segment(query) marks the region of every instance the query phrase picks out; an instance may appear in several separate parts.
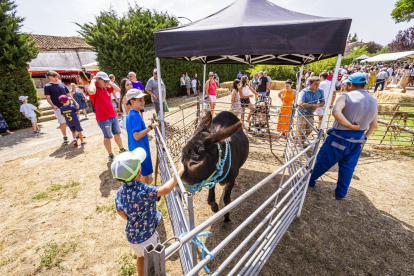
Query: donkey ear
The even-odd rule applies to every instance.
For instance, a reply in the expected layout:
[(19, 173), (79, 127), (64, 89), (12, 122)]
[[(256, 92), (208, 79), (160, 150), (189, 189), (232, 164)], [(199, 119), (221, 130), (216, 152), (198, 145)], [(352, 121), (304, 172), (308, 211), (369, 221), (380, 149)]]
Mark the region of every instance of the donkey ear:
[(223, 128), (219, 130), (216, 132), (211, 133), (207, 139), (206, 138), (206, 143), (213, 144), (214, 144), (221, 141), (226, 139), (233, 135), (236, 132), (242, 128), (242, 124), (239, 120), (237, 123), (233, 125), (226, 128)]
[(208, 130), (210, 128), (212, 121), (212, 113), (207, 111), (205, 116), (204, 117), (201, 121), (197, 129), (198, 130)]

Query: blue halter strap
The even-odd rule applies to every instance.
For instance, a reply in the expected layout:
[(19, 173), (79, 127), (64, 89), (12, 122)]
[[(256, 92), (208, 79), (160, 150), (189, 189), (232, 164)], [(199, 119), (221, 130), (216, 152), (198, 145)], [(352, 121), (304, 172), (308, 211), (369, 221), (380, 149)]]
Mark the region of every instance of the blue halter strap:
[[(227, 176), (229, 172), (231, 165), (231, 148), (228, 140), (225, 140), (226, 143), (225, 152), (223, 159), (221, 159), (222, 151), (219, 143), (217, 143), (219, 154), (219, 159), (215, 170), (207, 179), (195, 184), (191, 185), (190, 188), (190, 192), (195, 192), (200, 191), (203, 187), (207, 189), (212, 189), (218, 183), (222, 182)], [(228, 157), (229, 162), (227, 171), (224, 176), (223, 174), (223, 168)]]

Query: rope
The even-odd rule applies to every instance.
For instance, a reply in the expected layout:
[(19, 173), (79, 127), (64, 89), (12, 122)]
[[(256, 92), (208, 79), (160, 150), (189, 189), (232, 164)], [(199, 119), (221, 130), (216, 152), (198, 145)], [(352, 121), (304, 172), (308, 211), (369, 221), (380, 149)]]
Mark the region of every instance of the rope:
[[(190, 241), (202, 249), (202, 258), (203, 260), (206, 252), (210, 257), (212, 259), (214, 259), (215, 256), (208, 250), (200, 238), (200, 237), (204, 237), (208, 238), (211, 233), (210, 231), (206, 231), (195, 236), (195, 238)], [(210, 272), (206, 265), (203, 267), (207, 274), (210, 274)], [(186, 232), (185, 232), (180, 235), (180, 238), (182, 238), (188, 233)]]
[[(203, 187), (207, 189), (211, 189), (215, 187), (216, 183), (219, 183), (223, 181), (227, 176), (229, 172), (231, 165), (231, 150), (230, 145), (228, 140), (226, 140), (226, 148), (224, 157), (221, 161), (221, 155), (222, 151), (219, 144), (216, 145), (218, 145), (219, 155), (219, 160), (217, 164), (216, 165), (216, 169), (210, 177), (198, 183), (194, 184), (189, 187), (191, 192), (193, 193), (201, 190)], [(223, 177), (223, 168), (228, 157), (229, 163), (227, 171)]]

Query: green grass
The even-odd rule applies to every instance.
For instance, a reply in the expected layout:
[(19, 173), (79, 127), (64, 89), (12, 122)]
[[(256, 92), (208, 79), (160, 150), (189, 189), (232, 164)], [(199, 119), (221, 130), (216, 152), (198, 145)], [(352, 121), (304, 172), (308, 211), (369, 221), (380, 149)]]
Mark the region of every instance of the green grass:
[(121, 275), (126, 276), (130, 276), (136, 274), (136, 263), (137, 255), (135, 254), (124, 254), (118, 262), (121, 266), (120, 271)]
[(113, 203), (114, 204), (100, 205), (96, 205), (96, 211), (97, 213), (101, 213), (103, 212), (108, 213), (114, 217), (117, 212), (115, 204)]
[(40, 251), (42, 252), (39, 265), (37, 266), (37, 270), (44, 268), (50, 268), (55, 266), (59, 267), (65, 256), (71, 251), (75, 251), (77, 244), (73, 242), (65, 242), (61, 244), (54, 241), (52, 241), (47, 243), (47, 244), (40, 248), (40, 247), (36, 249), (36, 253)]
[(71, 179), (65, 184), (52, 184), (47, 190), (47, 191), (42, 192), (32, 197), (32, 199), (37, 200), (52, 198), (55, 196), (62, 194), (64, 198), (76, 198), (78, 193), (80, 190), (80, 182)]
[(408, 150), (402, 150), (404, 151), (399, 151), (399, 154), (407, 157), (414, 158), (414, 151)]
[(48, 198), (48, 193), (44, 192), (40, 192), (42, 193), (36, 194), (36, 195), (32, 197), (32, 199), (39, 200)]
[(163, 196), (162, 196), (160, 201), (156, 204), (158, 204), (157, 209), (161, 212), (163, 217), (165, 218), (169, 217), (169, 214), (168, 209), (166, 203), (165, 197)]
[[(412, 146), (411, 144), (413, 140), (414, 136), (408, 132), (399, 130), (394, 130), (390, 128), (381, 145), (396, 146)], [(370, 138), (371, 139), (370, 143), (379, 144), (381, 140), (384, 135), (387, 128), (385, 125), (381, 124), (380, 125)], [(406, 126), (414, 130), (414, 107), (401, 107), (399, 111), (408, 112), (412, 113), (407, 115)], [(387, 121), (390, 121), (392, 117), (392, 113), (388, 114), (378, 115), (378, 119), (383, 119)], [(399, 120), (394, 120), (393, 124), (404, 125), (403, 119), (397, 119)], [(406, 136), (408, 137), (401, 137)]]

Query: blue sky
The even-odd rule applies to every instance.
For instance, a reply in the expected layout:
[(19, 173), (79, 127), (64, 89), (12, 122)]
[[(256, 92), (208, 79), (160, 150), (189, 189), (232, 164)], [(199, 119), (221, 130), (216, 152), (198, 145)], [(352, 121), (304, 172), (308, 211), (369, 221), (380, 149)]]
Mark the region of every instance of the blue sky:
[[(327, 17), (347, 17), (352, 18), (351, 33), (357, 32), (359, 38), (366, 42), (372, 40), (383, 45), (389, 44), (398, 31), (413, 26), (414, 22), (395, 24), (390, 15), (396, 0), (312, 0), (269, 0), (282, 7), (303, 13)], [(62, 36), (77, 36), (78, 27), (74, 23), (94, 22), (95, 15), (98, 15), (101, 10), (107, 10), (111, 4), (120, 15), (128, 9), (128, 3), (134, 3), (134, 1), (122, 0), (72, 0), (68, 1), (44, 0), (16, 0), (18, 15), (26, 18), (22, 30), (29, 33)], [(154, 0), (148, 1), (136, 0), (137, 4), (146, 8), (165, 11), (176, 16), (183, 16), (195, 21), (215, 12), (235, 1), (233, 0), (212, 0), (208, 1), (192, 0)], [(183, 24), (188, 23), (186, 19), (180, 19)]]

